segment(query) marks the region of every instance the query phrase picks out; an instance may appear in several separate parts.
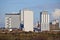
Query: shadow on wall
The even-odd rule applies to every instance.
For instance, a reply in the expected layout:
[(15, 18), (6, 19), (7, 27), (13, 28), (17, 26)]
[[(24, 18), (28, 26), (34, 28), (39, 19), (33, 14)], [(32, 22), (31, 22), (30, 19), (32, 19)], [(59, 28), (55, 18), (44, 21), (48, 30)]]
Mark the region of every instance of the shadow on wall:
[(20, 29), (22, 30), (24, 28), (24, 24), (20, 24)]

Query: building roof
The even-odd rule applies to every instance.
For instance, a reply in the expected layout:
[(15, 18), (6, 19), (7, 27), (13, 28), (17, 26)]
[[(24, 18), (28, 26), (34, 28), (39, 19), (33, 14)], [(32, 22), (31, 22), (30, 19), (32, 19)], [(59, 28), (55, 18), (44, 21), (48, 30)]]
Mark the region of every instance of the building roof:
[(7, 13), (4, 15), (20, 15), (20, 13)]
[(48, 11), (43, 11), (41, 12), (39, 13), (41, 14), (48, 14)]

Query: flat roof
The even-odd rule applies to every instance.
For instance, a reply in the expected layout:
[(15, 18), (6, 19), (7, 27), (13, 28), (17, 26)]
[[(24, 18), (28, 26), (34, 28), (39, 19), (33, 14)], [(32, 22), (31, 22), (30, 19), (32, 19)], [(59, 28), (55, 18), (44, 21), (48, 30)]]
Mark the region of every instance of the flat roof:
[(8, 13), (10, 14), (6, 13), (5, 15), (20, 15), (20, 13)]

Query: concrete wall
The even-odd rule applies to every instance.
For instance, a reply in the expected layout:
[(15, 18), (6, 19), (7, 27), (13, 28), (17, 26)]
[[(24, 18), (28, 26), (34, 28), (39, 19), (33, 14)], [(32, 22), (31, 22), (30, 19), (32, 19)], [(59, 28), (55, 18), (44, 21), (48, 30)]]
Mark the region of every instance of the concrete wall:
[[(21, 11), (21, 19), (23, 21), (23, 24), (24, 24), (24, 31), (33, 31), (33, 11), (30, 10), (23, 10)], [(24, 16), (22, 17), (22, 16)], [(23, 18), (23, 19), (22, 18)]]
[(49, 17), (48, 12), (44, 12), (46, 11), (42, 12), (41, 17), (40, 21), (41, 19), (41, 31), (49, 31), (50, 30), (49, 23)]
[[(19, 28), (20, 26), (20, 15), (6, 15), (5, 20), (5, 28)], [(7, 16), (9, 18), (11, 18), (11, 20), (7, 20)], [(6, 22), (8, 21), (11, 21), (11, 23)], [(10, 26), (6, 25), (9, 24), (10, 24)]]

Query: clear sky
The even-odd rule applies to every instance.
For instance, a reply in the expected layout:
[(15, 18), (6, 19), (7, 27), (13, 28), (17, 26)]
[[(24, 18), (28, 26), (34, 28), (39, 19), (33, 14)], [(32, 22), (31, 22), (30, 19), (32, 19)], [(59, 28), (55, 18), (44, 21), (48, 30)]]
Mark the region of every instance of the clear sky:
[[(60, 0), (0, 0), (0, 27), (4, 27), (4, 24), (5, 20), (4, 22), (5, 14), (5, 13), (9, 12), (7, 13), (15, 12), (19, 12), (19, 10), (26, 8), (31, 9), (34, 13), (34, 22), (38, 21), (39, 19), (39, 13), (42, 11), (47, 10), (50, 15), (51, 15), (54, 10), (56, 9), (60, 9)], [(53, 18), (51, 17), (50, 17), (51, 19)]]

